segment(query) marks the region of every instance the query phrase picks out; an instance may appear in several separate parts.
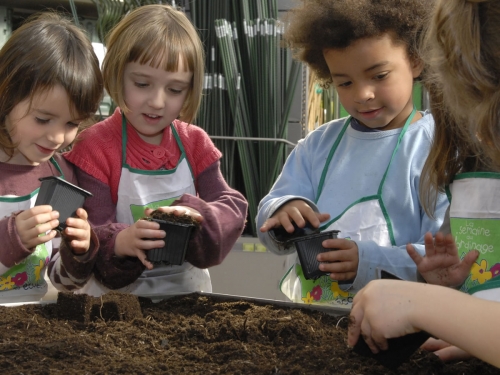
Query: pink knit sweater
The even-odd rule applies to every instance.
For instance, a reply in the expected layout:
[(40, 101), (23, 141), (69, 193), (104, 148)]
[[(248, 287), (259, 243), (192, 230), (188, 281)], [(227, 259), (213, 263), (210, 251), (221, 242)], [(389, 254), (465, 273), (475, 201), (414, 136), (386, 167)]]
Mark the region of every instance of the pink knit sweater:
[[(112, 116), (103, 121), (92, 126), (81, 133), (72, 150), (64, 155), (67, 159), (88, 174), (96, 178), (110, 187), (113, 203), (117, 203), (117, 195), (122, 163), (122, 116), (118, 107)], [(179, 160), (181, 153), (170, 127), (165, 128), (161, 145), (153, 145), (142, 140), (131, 125), (127, 123), (127, 164), (133, 168), (146, 170), (173, 169)], [(209, 166), (221, 158), (221, 153), (214, 145), (206, 133), (200, 127), (175, 120), (174, 125), (186, 152), (186, 157), (192, 168), (195, 179)]]
[[(144, 268), (137, 258), (117, 258), (114, 253), (114, 246), (117, 234), (129, 225), (116, 222), (116, 210), (117, 194), (122, 164), (121, 160), (122, 120), (118, 109), (110, 118), (89, 128), (83, 132), (71, 151), (65, 154), (66, 158), (77, 166), (76, 173), (81, 187), (92, 192), (94, 196), (86, 200), (85, 208), (89, 214), (89, 221), (95, 225), (95, 230), (101, 241), (94, 274), (99, 281), (109, 288), (117, 289), (129, 284), (139, 277)], [(203, 225), (189, 244), (186, 253), (186, 261), (199, 268), (208, 268), (221, 263), (243, 231), (247, 215), (247, 201), (241, 193), (228, 186), (221, 173), (219, 161), (221, 154), (204, 131), (197, 126), (175, 121), (174, 125), (184, 148), (195, 179), (196, 195), (184, 194), (172, 204), (194, 208), (204, 217)], [(127, 153), (126, 162), (133, 168), (148, 170), (171, 169), (176, 166), (181, 153), (170, 127), (165, 128), (161, 144), (157, 146), (146, 143), (138, 135), (132, 126), (127, 125)]]

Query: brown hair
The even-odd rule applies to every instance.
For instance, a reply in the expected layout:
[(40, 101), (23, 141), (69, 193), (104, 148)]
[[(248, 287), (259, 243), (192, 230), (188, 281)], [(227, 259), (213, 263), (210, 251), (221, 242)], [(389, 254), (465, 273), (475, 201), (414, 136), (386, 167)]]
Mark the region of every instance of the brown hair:
[(35, 95), (48, 91), (59, 84), (67, 91), (71, 108), (80, 118), (87, 119), (94, 115), (98, 108), (103, 92), (103, 83), (98, 61), (91, 44), (84, 31), (79, 28), (69, 20), (54, 12), (47, 12), (30, 17), (23, 25), (13, 32), (11, 36), (0, 51), (0, 146), (8, 156), (12, 156), (15, 147), (5, 126), (5, 118), (18, 103), (29, 98), (31, 104)]
[(428, 64), (430, 72), (425, 82), (430, 94), (431, 108), (435, 121), (435, 136), (429, 156), (423, 169), (420, 190), (422, 202), (427, 213), (432, 212), (436, 203), (436, 195), (431, 191), (444, 191), (445, 186), (451, 183), (457, 173), (482, 170), (500, 170), (500, 1), (468, 0), (439, 0), (433, 18), (425, 34), (423, 56)]
[(327, 88), (332, 81), (330, 73), (323, 55), (323, 49), (345, 49), (357, 40), (389, 34), (395, 42), (407, 46), (408, 55), (413, 62), (419, 60), (416, 42), (435, 0), (303, 0), (303, 5), (289, 11), (285, 19), (287, 26), (284, 37), (286, 45), (294, 50), (296, 57), (303, 62), (307, 63), (323, 86)]
[(161, 67), (168, 72), (177, 71), (179, 64), (179, 59), (183, 59), (189, 71), (194, 72), (189, 93), (181, 110), (180, 119), (189, 123), (196, 117), (201, 101), (204, 72), (204, 57), (203, 46), (196, 30), (184, 13), (166, 5), (146, 5), (136, 9), (122, 19), (111, 31), (106, 42), (107, 51), (103, 64), (103, 71), (105, 88), (111, 97), (123, 111), (128, 112), (123, 96), (123, 77), (126, 64), (133, 62), (150, 65), (155, 68)]

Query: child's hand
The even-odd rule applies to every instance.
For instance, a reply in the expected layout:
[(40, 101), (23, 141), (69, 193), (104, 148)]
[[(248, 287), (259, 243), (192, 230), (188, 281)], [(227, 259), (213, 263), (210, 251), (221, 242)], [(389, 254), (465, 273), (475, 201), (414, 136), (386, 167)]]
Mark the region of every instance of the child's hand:
[(318, 254), (317, 259), (320, 262), (329, 262), (327, 263), (322, 263), (319, 265), (319, 269), (324, 272), (329, 273), (331, 279), (340, 281), (347, 280), (351, 280), (356, 278), (359, 261), (358, 247), (355, 241), (344, 239), (330, 239), (323, 241), (322, 246), (325, 248), (338, 249), (336, 250)]
[(428, 283), (433, 284), (452, 287), (458, 287), (463, 283), (469, 274), (472, 266), (479, 254), (476, 250), (468, 252), (462, 261), (460, 260), (455, 242), (451, 234), (445, 236), (440, 232), (436, 233), (434, 240), (432, 235), (429, 231), (424, 237), (426, 254), (424, 258), (417, 252), (411, 244), (407, 244), (407, 252), (417, 266), (417, 270)]
[[(181, 216), (185, 215), (189, 216), (200, 224), (203, 220), (202, 215), (196, 210), (192, 208), (184, 206), (164, 206), (156, 209), (156, 210), (167, 213), (173, 214), (177, 216)], [(145, 211), (145, 215), (149, 216), (155, 210), (148, 208)]]
[(153, 269), (153, 264), (147, 260), (146, 254), (144, 250), (149, 250), (163, 247), (166, 243), (162, 240), (147, 240), (156, 238), (160, 239), (165, 237), (166, 235), (165, 231), (158, 229), (161, 227), (158, 223), (146, 220), (138, 220), (138, 221), (118, 234), (115, 241), (115, 254), (118, 256), (126, 256), (137, 257), (149, 270)]
[(326, 213), (316, 213), (305, 201), (297, 199), (288, 202), (281, 207), (264, 223), (260, 229), (261, 232), (266, 232), (274, 228), (282, 226), (289, 233), (293, 233), (295, 228), (291, 222), (295, 222), (298, 227), (302, 228), (306, 225), (306, 221), (310, 223), (315, 228), (319, 227), (320, 223), (329, 219), (330, 215)]
[(423, 349), (432, 352), (439, 357), (442, 361), (447, 362), (452, 361), (463, 360), (472, 358), (472, 355), (463, 350), (444, 341), (439, 339), (430, 338), (420, 347)]
[(423, 284), (392, 280), (377, 280), (371, 282), (355, 295), (350, 315), (348, 334), (348, 345), (353, 348), (361, 335), (373, 353), (388, 349), (388, 339), (402, 336), (419, 331), (412, 323), (412, 314), (415, 309), (413, 300), (425, 298), (425, 290), (422, 288)]
[[(40, 205), (24, 211), (15, 217), (15, 221), (18, 234), (23, 245), (28, 249), (33, 249), (38, 245), (50, 241), (55, 237), (57, 233), (54, 229), (60, 224), (58, 220), (59, 214), (57, 211), (53, 211), (51, 205)], [(41, 237), (40, 234), (44, 234)], [(46, 234), (45, 233), (51, 231)]]
[(89, 250), (90, 246), (91, 228), (87, 220), (88, 216), (87, 212), (82, 208), (78, 208), (76, 212), (77, 218), (70, 217), (66, 221), (67, 227), (64, 229), (63, 234), (70, 245), (73, 252), (76, 254), (80, 255), (85, 253)]

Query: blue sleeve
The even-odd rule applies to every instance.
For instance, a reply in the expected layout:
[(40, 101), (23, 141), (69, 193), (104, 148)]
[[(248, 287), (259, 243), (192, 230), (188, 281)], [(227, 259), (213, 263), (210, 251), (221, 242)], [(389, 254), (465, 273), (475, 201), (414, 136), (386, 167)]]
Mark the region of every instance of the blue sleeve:
[(311, 169), (311, 159), (307, 145), (308, 143), (304, 141), (300, 141), (298, 145), (293, 149), (286, 161), (281, 174), (278, 178), (268, 194), (263, 198), (259, 204), (256, 222), (258, 237), (262, 244), (270, 251), (279, 255), (287, 255), (294, 252), (295, 248), (284, 249), (276, 244), (270, 236), (269, 232), (263, 233), (258, 230), (264, 223), (270, 217), (284, 204), (292, 200), (300, 199), (305, 201), (312, 207), (314, 211), (319, 212), (317, 207), (314, 203), (316, 188), (312, 182), (310, 173)]

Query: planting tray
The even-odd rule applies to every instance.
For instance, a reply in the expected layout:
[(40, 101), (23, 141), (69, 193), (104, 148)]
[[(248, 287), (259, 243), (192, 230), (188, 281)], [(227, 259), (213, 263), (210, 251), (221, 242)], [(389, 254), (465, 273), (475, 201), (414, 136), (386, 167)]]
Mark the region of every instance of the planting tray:
[[(177, 294), (161, 296), (155, 296), (154, 302), (158, 302), (175, 297), (187, 295), (197, 295), (214, 297), (222, 301), (232, 302), (245, 301), (255, 303), (274, 305), (279, 307), (309, 310), (322, 312), (326, 314), (339, 317), (349, 314), (350, 310), (341, 307), (322, 305), (310, 305), (286, 301), (282, 301), (267, 299), (225, 294), (201, 292), (187, 292)], [(57, 303), (56, 299), (48, 301), (41, 301), (13, 303), (0, 303), (0, 306), (13, 307), (29, 304), (38, 304), (43, 305)]]
[[(213, 297), (228, 302), (245, 301), (255, 303), (275, 305), (276, 306), (286, 308), (301, 309), (322, 312), (326, 314), (338, 317), (348, 315), (351, 310), (340, 307), (328, 305), (320, 305), (297, 303), (289, 301), (283, 301), (259, 298), (243, 296), (214, 293), (200, 292), (189, 292), (182, 295), (187, 295), (189, 294), (207, 296)], [(178, 296), (179, 295), (170, 295), (159, 298), (162, 300)]]
[(51, 205), (54, 210), (59, 212), (59, 225), (56, 229), (62, 232), (66, 227), (66, 220), (70, 217), (76, 217), (76, 210), (82, 206), (86, 198), (92, 196), (91, 193), (72, 184), (59, 177), (53, 176), (48, 177), (40, 178), (41, 184), (35, 204), (35, 206), (44, 205)]
[(165, 245), (161, 248), (154, 249), (147, 251), (147, 259), (154, 264), (160, 264), (181, 265), (184, 261), (186, 252), (192, 231), (196, 226), (192, 224), (178, 223), (152, 218), (147, 219), (156, 222), (160, 224), (160, 229), (166, 231), (166, 236), (164, 239)]

